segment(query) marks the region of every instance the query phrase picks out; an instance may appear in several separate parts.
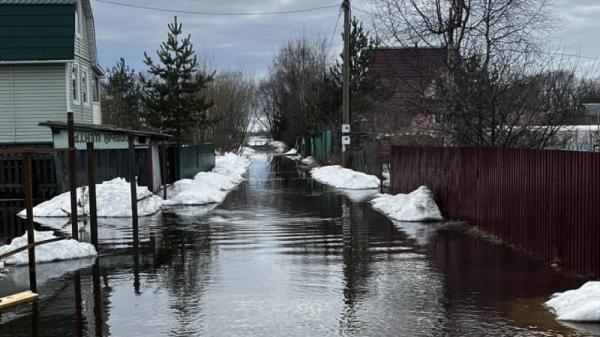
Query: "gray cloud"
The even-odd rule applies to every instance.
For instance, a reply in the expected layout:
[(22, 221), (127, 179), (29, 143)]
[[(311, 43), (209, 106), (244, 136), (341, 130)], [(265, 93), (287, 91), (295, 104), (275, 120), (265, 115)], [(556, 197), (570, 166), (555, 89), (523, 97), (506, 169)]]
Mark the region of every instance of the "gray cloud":
[[(259, 76), (265, 73), (271, 61), (272, 56), (283, 42), (292, 37), (305, 33), (320, 32), (329, 38), (333, 30), (338, 14), (336, 8), (307, 13), (273, 16), (230, 17), (187, 14), (177, 14), (184, 26), (185, 32), (192, 34), (192, 39), (198, 52), (209, 56), (214, 66), (220, 68), (242, 68)], [(123, 57), (137, 70), (145, 70), (142, 60), (144, 51), (153, 53), (166, 36), (166, 26), (173, 18), (173, 13), (149, 11), (141, 9), (121, 7), (98, 2), (92, 0), (94, 11), (100, 61), (103, 68), (114, 64), (119, 57)], [(555, 5), (555, 13), (560, 20), (557, 29), (549, 38), (549, 45), (566, 53), (577, 53), (590, 56), (600, 56), (600, 46), (597, 42), (600, 34), (600, 0), (556, 0)], [(342, 0), (256, 0), (252, 1), (230, 0), (210, 1), (200, 0), (117, 0), (120, 1), (158, 7), (197, 11), (234, 12), (277, 11), (332, 5)], [(333, 53), (337, 53), (341, 45), (339, 33), (341, 28), (340, 24), (333, 45)], [(366, 1), (354, 0), (353, 4), (367, 7)], [(359, 18), (368, 21), (368, 17), (360, 12), (354, 12)]]

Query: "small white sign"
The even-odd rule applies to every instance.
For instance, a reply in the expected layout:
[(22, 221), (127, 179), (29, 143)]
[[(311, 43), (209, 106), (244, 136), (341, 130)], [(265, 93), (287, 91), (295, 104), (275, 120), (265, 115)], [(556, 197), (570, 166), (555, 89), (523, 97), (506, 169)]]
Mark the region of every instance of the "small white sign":
[(350, 136), (342, 136), (342, 145), (349, 145), (351, 144), (351, 140)]
[(350, 133), (350, 124), (342, 124), (342, 133)]

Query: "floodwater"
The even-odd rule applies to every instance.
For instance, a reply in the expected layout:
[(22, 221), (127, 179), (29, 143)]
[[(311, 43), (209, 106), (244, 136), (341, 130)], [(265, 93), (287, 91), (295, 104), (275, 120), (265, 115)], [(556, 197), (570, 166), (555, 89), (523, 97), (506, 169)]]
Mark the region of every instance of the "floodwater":
[[(307, 178), (288, 161), (263, 155), (254, 158), (247, 181), (229, 195), (225, 203), (217, 207), (190, 207), (141, 222), (139, 251), (132, 248), (130, 224), (122, 219), (101, 222), (101, 254), (100, 258), (42, 265), (38, 268), (40, 300), (36, 305), (28, 305), (0, 314), (0, 336), (283, 336), (588, 336), (600, 331), (600, 327), (591, 325), (573, 327), (558, 323), (542, 304), (551, 293), (581, 286), (584, 280), (562, 275), (521, 253), (475, 238), (452, 232), (435, 232), (427, 224), (394, 224), (364, 203), (370, 192), (345, 193), (326, 188)], [(27, 270), (21, 268), (0, 279), (0, 296), (27, 288)]]

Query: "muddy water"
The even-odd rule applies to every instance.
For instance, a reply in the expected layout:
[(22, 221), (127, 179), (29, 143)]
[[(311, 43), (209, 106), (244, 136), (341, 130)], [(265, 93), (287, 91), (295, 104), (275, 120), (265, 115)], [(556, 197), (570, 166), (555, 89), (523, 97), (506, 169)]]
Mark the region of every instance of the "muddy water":
[[(571, 327), (557, 323), (541, 304), (551, 293), (579, 286), (585, 281), (557, 274), (523, 254), (457, 233), (436, 233), (426, 224), (393, 224), (362, 201), (370, 196), (365, 192), (346, 194), (328, 189), (306, 178), (287, 162), (264, 157), (255, 157), (246, 182), (230, 195), (220, 207), (194, 207), (174, 210), (169, 214), (142, 221), (141, 248), (135, 252), (131, 247), (131, 233), (128, 222), (111, 220), (101, 224), (101, 256), (96, 259), (45, 265), (39, 269), (41, 301), (35, 306), (28, 306), (0, 314), (0, 336), (410, 336), (588, 336), (600, 330), (597, 326)], [(18, 270), (0, 279), (0, 294), (27, 288), (27, 270)]]

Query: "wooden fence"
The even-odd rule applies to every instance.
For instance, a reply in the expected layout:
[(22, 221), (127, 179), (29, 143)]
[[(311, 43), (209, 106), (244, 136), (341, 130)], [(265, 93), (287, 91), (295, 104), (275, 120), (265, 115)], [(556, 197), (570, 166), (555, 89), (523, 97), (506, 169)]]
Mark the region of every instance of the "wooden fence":
[(424, 184), (433, 190), (437, 202), (448, 219), (467, 221), (507, 241), (520, 246), (550, 261), (558, 262), (568, 270), (591, 275), (600, 275), (600, 154), (557, 151), (476, 148), (433, 148), (393, 147), (391, 159), (392, 173), (392, 192), (397, 193), (407, 193)]

